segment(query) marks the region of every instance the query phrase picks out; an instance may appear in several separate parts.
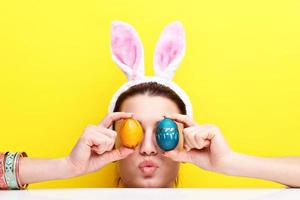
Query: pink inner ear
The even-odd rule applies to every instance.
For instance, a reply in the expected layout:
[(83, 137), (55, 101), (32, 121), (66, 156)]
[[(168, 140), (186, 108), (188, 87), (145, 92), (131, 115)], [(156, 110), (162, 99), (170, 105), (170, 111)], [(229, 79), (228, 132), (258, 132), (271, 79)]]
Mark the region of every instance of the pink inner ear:
[(183, 28), (180, 23), (172, 23), (165, 28), (161, 35), (156, 48), (155, 57), (155, 62), (160, 66), (161, 70), (165, 70), (170, 64), (173, 61), (181, 54), (184, 48), (185, 44), (185, 37), (184, 33)]
[(139, 41), (137, 37), (131, 27), (126, 26), (122, 24), (116, 24), (112, 26), (111, 35), (111, 42), (112, 52), (119, 61), (124, 64), (132, 68), (132, 69), (136, 69), (137, 65), (138, 65), (141, 58), (141, 46)]

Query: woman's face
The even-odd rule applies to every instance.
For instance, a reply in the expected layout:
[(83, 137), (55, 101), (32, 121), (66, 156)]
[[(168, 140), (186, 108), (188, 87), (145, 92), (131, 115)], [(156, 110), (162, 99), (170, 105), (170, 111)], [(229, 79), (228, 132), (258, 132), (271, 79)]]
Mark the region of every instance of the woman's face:
[[(162, 156), (163, 150), (160, 149), (156, 142), (155, 132), (158, 122), (163, 119), (165, 114), (180, 113), (179, 109), (175, 103), (167, 98), (158, 96), (136, 95), (128, 98), (122, 103), (120, 111), (133, 113), (133, 117), (140, 122), (143, 128), (143, 134), (144, 132), (142, 143), (135, 148), (135, 152), (124, 159), (119, 161), (118, 165), (118, 169), (121, 179), (121, 184), (125, 187), (173, 187), (174, 182), (178, 174), (179, 167), (179, 163)], [(182, 124), (177, 123), (180, 134), (180, 139), (176, 149), (182, 149), (183, 143), (182, 131), (183, 127)], [(122, 120), (119, 120), (116, 124), (116, 130), (119, 129)], [(119, 139), (116, 144), (119, 148)], [(142, 165), (144, 161), (144, 168)]]

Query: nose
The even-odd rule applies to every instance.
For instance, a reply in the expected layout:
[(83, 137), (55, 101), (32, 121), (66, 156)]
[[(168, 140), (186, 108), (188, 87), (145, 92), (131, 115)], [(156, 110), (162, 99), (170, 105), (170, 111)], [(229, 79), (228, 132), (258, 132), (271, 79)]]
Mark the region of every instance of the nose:
[(152, 130), (147, 130), (144, 132), (144, 136), (139, 150), (141, 155), (146, 156), (153, 156), (157, 155), (158, 151), (157, 152), (157, 147), (155, 137), (155, 132), (154, 134)]

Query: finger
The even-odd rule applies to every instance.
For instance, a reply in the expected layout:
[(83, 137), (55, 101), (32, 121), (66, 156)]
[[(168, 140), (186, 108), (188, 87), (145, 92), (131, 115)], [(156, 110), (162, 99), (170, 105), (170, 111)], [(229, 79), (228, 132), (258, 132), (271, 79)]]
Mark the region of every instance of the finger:
[(101, 162), (109, 163), (117, 161), (125, 158), (134, 152), (134, 150), (129, 148), (124, 147), (120, 147), (120, 149), (116, 149), (109, 152), (105, 152), (98, 161)]
[(85, 139), (88, 145), (88, 146), (93, 147), (92, 150), (99, 154), (101, 154), (105, 152), (106, 151), (108, 151), (111, 145), (115, 140), (116, 139), (111, 138), (108, 136), (102, 133), (99, 133), (96, 129), (92, 128), (94, 129), (90, 129), (84, 136)]
[(107, 140), (106, 138), (104, 145), (103, 144), (104, 149), (102, 153), (107, 152), (105, 151), (110, 151), (111, 149), (110, 148), (112, 141), (113, 140), (109, 139)]
[(214, 127), (209, 127), (211, 126), (202, 125), (204, 126), (201, 126), (198, 133), (201, 137), (202, 138), (205, 140), (209, 140), (213, 139), (213, 138), (215, 134), (215, 132)]
[(114, 139), (103, 132), (100, 132), (96, 130), (92, 130), (89, 134), (89, 135), (91, 138), (94, 145), (98, 145), (102, 143), (104, 139), (105, 140), (110, 140)]
[(114, 138), (109, 138), (109, 140), (106, 147), (106, 151), (111, 151), (113, 148), (115, 144), (116, 138), (117, 137), (112, 137)]
[(111, 144), (109, 146), (108, 151), (110, 151), (114, 148), (115, 142), (111, 142)]
[(114, 138), (117, 134), (114, 130), (108, 129), (104, 127), (100, 126), (90, 125), (85, 129), (85, 135), (90, 133), (92, 132), (96, 132), (98, 134), (102, 134), (106, 135), (111, 138)]
[(210, 140), (205, 140), (203, 146), (205, 148), (210, 146), (211, 142)]
[(195, 131), (197, 131), (197, 126), (193, 126), (191, 127), (186, 128), (183, 130), (184, 140), (185, 138), (185, 143), (186, 143), (188, 147), (187, 149), (188, 151), (193, 148), (196, 148), (196, 144), (193, 141), (193, 136), (192, 136)]
[(197, 133), (196, 134), (195, 138), (197, 145), (198, 143), (198, 148), (201, 149), (210, 145), (211, 141), (214, 137), (215, 133), (214, 127), (204, 125), (200, 127)]
[(170, 151), (163, 153), (163, 157), (164, 156), (178, 162), (190, 162), (192, 161), (190, 156), (189, 152), (185, 151), (171, 150), (173, 151)]
[(99, 133), (97, 134), (101, 134), (107, 136), (110, 140), (109, 144), (106, 147), (106, 151), (110, 151), (112, 150), (116, 140), (117, 134), (117, 132), (113, 130), (107, 129), (103, 127), (97, 127), (96, 130)]
[(211, 137), (209, 133), (210, 132), (206, 126), (199, 126), (194, 130), (193, 131), (193, 137), (191, 138), (192, 142), (190, 143), (192, 143), (199, 149), (201, 149), (207, 146), (207, 142), (204, 141), (210, 141)]
[(120, 119), (133, 117), (132, 116), (132, 113), (120, 112), (116, 112), (114, 113), (108, 114), (104, 120), (98, 125), (100, 125), (106, 128), (109, 128), (115, 120), (116, 121)]
[(99, 154), (101, 154), (105, 152), (105, 151), (109, 151), (109, 149), (111, 145), (111, 144), (114, 140), (106, 135), (104, 134), (99, 134), (98, 132), (94, 131), (95, 132), (91, 132), (91, 137), (93, 145), (96, 146), (97, 151), (95, 151)]
[(104, 153), (105, 152), (105, 148), (102, 144), (102, 146), (94, 146), (90, 148), (96, 153), (100, 155)]
[(204, 148), (205, 139), (203, 138), (202, 138), (201, 134), (197, 133), (196, 133), (194, 137), (195, 143), (197, 144), (197, 148), (200, 149)]
[(102, 150), (99, 149), (98, 146), (92, 146), (91, 148), (93, 152), (94, 152), (100, 155), (102, 154)]
[(195, 128), (196, 130), (196, 126), (191, 126), (193, 127), (184, 128), (183, 130), (184, 142), (184, 146), (185, 150), (190, 151), (190, 149), (191, 149), (193, 145), (190, 143), (188, 137), (187, 139), (187, 134), (188, 134), (194, 130)]
[(185, 128), (183, 130), (184, 135), (185, 134), (191, 132), (192, 132), (198, 128), (198, 126), (193, 126)]
[(187, 127), (188, 127), (196, 125), (196, 124), (189, 116), (176, 113), (172, 113), (174, 114), (168, 114), (164, 116), (171, 119), (172, 119), (176, 121), (184, 124), (186, 128)]
[(117, 134), (117, 132), (109, 129), (105, 129), (108, 131), (108, 134), (111, 140), (109, 146), (108, 147), (108, 151), (111, 151), (113, 148), (116, 142)]
[(195, 131), (188, 134), (187, 135), (187, 139), (191, 145), (191, 148), (195, 148), (199, 149), (200, 147), (200, 146), (196, 141), (195, 137), (197, 133), (197, 130), (193, 130)]
[(191, 149), (189, 145), (185, 144), (184, 147), (184, 148), (186, 151), (190, 151)]
[(116, 136), (117, 136), (117, 132), (113, 130), (102, 127), (97, 127), (96, 130), (98, 133), (99, 134), (103, 134), (114, 140), (115, 140)]
[(189, 151), (191, 149), (192, 149), (193, 146), (190, 141), (188, 137), (188, 134), (184, 134), (184, 142), (186, 150)]

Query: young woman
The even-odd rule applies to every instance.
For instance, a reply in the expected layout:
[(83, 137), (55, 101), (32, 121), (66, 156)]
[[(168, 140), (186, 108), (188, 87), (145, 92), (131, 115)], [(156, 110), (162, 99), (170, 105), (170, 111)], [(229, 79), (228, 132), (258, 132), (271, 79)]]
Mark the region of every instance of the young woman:
[[(174, 73), (184, 53), (185, 45), (184, 32), (181, 24), (177, 22), (169, 24), (163, 31), (155, 50), (154, 64), (156, 77), (144, 77), (143, 56), (142, 46), (136, 32), (130, 25), (120, 22), (115, 22), (112, 27), (112, 40), (111, 47), (113, 58), (126, 75), (129, 81), (120, 88), (113, 96), (108, 115), (97, 125), (90, 125), (86, 128), (69, 155), (63, 158), (53, 159), (43, 159), (29, 158), (24, 154), (10, 152), (6, 154), (0, 152), (0, 189), (15, 189), (26, 188), (27, 184), (56, 179), (64, 179), (78, 176), (97, 171), (109, 163), (117, 162), (118, 176), (118, 187), (175, 187), (178, 179), (178, 172), (181, 162), (191, 163), (203, 169), (228, 175), (250, 177), (274, 181), (292, 187), (300, 187), (300, 157), (266, 158), (241, 154), (234, 151), (227, 144), (220, 129), (216, 125), (207, 124), (201, 125), (193, 120), (191, 105), (188, 97), (182, 89), (171, 81)], [(166, 152), (160, 149), (156, 141), (155, 136), (157, 123), (165, 117), (173, 119), (178, 125), (180, 138), (179, 142), (174, 150)], [(142, 142), (133, 149), (123, 147), (118, 138), (118, 131), (121, 121), (128, 118), (134, 118), (139, 121), (143, 129), (143, 135)]]
[[(19, 174), (20, 185), (28, 184), (50, 180), (59, 179), (64, 179), (79, 176), (99, 170), (104, 166), (112, 162), (117, 161), (119, 178), (118, 183), (118, 187), (176, 187), (176, 184), (180, 162), (186, 162), (194, 164), (200, 168), (228, 175), (251, 177), (274, 181), (292, 187), (300, 187), (300, 157), (267, 158), (245, 155), (232, 151), (226, 142), (219, 128), (213, 125), (199, 125), (192, 119), (185, 114), (185, 109), (184, 105), (180, 99), (172, 90), (156, 83), (145, 83), (133, 87), (121, 96), (116, 105), (116, 111), (121, 111), (110, 114), (98, 125), (90, 125), (86, 128), (71, 152), (67, 157), (55, 159), (40, 159), (24, 157), (20, 159)], [(137, 119), (141, 124), (143, 128), (144, 136), (141, 144), (134, 149), (130, 149), (122, 147), (118, 139), (116, 131), (108, 128), (115, 122), (116, 130), (122, 120), (131, 117)], [(177, 121), (180, 132), (180, 140), (176, 149), (169, 152), (162, 151), (158, 146), (155, 139), (155, 132), (157, 123), (165, 117), (169, 117)], [(147, 162), (146, 166), (142, 166), (143, 162)]]

